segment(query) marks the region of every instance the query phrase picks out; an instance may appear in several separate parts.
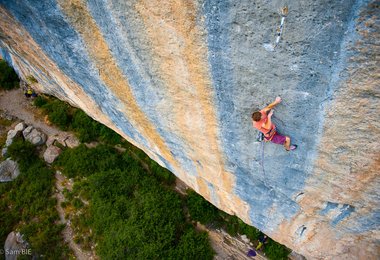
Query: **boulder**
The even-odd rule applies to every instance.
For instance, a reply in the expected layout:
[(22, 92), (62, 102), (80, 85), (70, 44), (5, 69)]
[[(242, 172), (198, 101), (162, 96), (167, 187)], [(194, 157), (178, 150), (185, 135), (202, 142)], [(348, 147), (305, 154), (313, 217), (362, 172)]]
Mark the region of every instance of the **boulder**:
[(23, 122), (21, 122), (15, 126), (14, 130), (17, 131), (22, 131), (26, 128), (26, 124)]
[(12, 138), (12, 139), (16, 137), (19, 131), (15, 130), (9, 130), (7, 134), (7, 138)]
[(44, 153), (43, 157), (46, 162), (51, 164), (52, 162), (53, 164), (54, 160), (58, 157), (61, 152), (61, 149), (53, 145), (52, 145), (48, 147)]
[(55, 141), (57, 137), (58, 136), (54, 135), (52, 136), (48, 136), (46, 143), (47, 148), (48, 147), (54, 144)]
[(250, 241), (246, 235), (241, 235), (241, 239), (242, 239), (244, 243), (249, 243)]
[(65, 141), (66, 146), (70, 148), (74, 148), (80, 145), (80, 141), (75, 136), (71, 135), (70, 136), (69, 135)]
[(6, 144), (5, 142), (5, 147), (7, 147), (13, 143), (14, 138), (16, 138), (16, 137), (21, 135), (21, 131), (14, 130), (10, 130), (7, 135)]
[(25, 139), (31, 132), (34, 128), (33, 126), (30, 126), (26, 127), (23, 131), (23, 135)]
[(30, 248), (29, 249), (29, 244), (24, 240), (22, 235), (18, 232), (12, 231), (7, 237), (7, 238), (4, 245), (5, 257), (6, 260), (15, 260), (20, 256), (32, 256), (32, 252)]
[(2, 157), (5, 157), (7, 153), (7, 148), (3, 148), (1, 152)]
[(46, 146), (48, 146), (48, 147), (57, 143), (61, 144), (62, 146), (66, 146), (65, 140), (67, 139), (67, 133), (60, 133), (55, 135), (49, 136), (46, 142)]
[(14, 180), (20, 173), (17, 163), (9, 158), (7, 160), (3, 161), (0, 165), (0, 182), (8, 182)]
[[(34, 145), (42, 145), (46, 142), (47, 138), (47, 136), (43, 133), (39, 131), (36, 129), (32, 129), (32, 131), (28, 134), (25, 137), (25, 133), (24, 134), (25, 139), (29, 141)], [(25, 132), (25, 129), (24, 131)]]

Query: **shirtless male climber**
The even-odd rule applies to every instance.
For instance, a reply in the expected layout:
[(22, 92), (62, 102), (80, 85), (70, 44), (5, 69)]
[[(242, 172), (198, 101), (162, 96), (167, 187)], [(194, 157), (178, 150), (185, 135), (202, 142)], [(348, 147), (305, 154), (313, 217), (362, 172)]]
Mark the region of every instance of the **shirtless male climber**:
[(275, 101), (263, 109), (259, 111), (252, 113), (253, 127), (257, 129), (264, 134), (265, 141), (271, 141), (272, 143), (284, 145), (285, 149), (288, 151), (295, 150), (297, 147), (297, 145), (291, 145), (290, 137), (281, 135), (277, 133), (275, 124), (271, 120), (274, 111), (273, 108), (282, 101), (280, 97), (276, 97)]

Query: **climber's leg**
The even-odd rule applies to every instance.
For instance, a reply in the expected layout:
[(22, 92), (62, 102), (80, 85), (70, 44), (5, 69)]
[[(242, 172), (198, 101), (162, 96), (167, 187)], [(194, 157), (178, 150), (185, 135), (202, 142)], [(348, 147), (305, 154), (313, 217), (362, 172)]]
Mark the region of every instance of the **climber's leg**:
[(290, 137), (286, 136), (286, 140), (285, 141), (284, 146), (287, 151), (291, 151), (296, 149), (297, 147), (297, 145), (291, 145), (291, 142)]
[(286, 142), (285, 140), (284, 146), (286, 150), (290, 150), (290, 139), (287, 135), (286, 137)]
[(288, 151), (295, 150), (297, 147), (297, 145), (291, 145), (291, 141), (289, 137), (288, 136), (284, 136), (277, 133), (276, 132), (271, 141), (271, 142), (277, 144), (284, 145), (285, 149)]
[(286, 137), (276, 132), (271, 140), (271, 142), (276, 144), (285, 145), (286, 139)]

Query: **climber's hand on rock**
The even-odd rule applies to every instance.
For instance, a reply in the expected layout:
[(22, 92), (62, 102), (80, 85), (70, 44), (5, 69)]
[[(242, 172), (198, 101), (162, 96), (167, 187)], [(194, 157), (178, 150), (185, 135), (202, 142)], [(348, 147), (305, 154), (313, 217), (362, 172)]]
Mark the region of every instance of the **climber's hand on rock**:
[(268, 117), (271, 117), (273, 115), (274, 111), (274, 109), (271, 109), (268, 115)]
[(275, 101), (276, 103), (280, 103), (282, 101), (281, 97), (276, 97)]

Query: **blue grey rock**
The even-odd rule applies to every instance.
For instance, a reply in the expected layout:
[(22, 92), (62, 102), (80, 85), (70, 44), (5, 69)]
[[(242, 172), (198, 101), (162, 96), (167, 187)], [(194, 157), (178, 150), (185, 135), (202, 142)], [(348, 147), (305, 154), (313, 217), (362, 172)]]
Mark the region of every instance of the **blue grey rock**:
[(8, 260), (16, 260), (21, 257), (32, 257), (32, 252), (28, 243), (23, 239), (23, 235), (18, 232), (12, 231), (12, 232), (8, 234), (7, 238), (4, 245), (5, 259)]
[(26, 128), (26, 124), (23, 122), (21, 122), (15, 126), (14, 130), (19, 132), (24, 130)]
[(0, 182), (8, 182), (13, 180), (18, 177), (18, 176), (20, 173), (17, 162), (14, 161), (9, 158), (0, 163)]
[(25, 139), (32, 143), (32, 144), (37, 146), (42, 145), (47, 141), (47, 138), (46, 134), (43, 133), (36, 129), (33, 126), (29, 126), (23, 131), (23, 135)]
[(34, 128), (33, 126), (29, 126), (25, 128), (22, 133), (23, 133), (24, 138), (28, 138), (26, 137), (31, 133)]
[(14, 138), (16, 138), (16, 137), (21, 135), (21, 131), (19, 130), (13, 129), (15, 130), (12, 130), (8, 131), (5, 146), (6, 147), (10, 146), (13, 142)]

